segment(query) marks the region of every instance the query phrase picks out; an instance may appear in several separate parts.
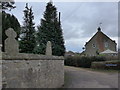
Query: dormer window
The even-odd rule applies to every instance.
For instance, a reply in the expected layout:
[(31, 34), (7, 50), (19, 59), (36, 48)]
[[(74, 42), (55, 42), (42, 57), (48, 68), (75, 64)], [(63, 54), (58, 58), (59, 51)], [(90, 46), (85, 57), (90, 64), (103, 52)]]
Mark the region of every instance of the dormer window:
[(97, 46), (94, 44), (92, 44), (92, 47), (95, 48)]

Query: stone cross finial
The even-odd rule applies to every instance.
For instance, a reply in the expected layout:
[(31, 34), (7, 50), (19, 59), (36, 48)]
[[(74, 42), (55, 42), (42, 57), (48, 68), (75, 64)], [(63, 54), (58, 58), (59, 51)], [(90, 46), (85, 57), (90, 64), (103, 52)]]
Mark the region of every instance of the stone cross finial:
[(50, 55), (48, 56), (52, 55), (52, 51), (51, 42), (49, 40), (47, 43), (46, 51), (46, 55)]
[(5, 32), (8, 37), (5, 41), (5, 52), (9, 54), (13, 54), (11, 55), (18, 53), (19, 53), (19, 47), (18, 43), (15, 38), (17, 37), (17, 35), (15, 31), (11, 28), (7, 29), (9, 30), (5, 30), (7, 31)]

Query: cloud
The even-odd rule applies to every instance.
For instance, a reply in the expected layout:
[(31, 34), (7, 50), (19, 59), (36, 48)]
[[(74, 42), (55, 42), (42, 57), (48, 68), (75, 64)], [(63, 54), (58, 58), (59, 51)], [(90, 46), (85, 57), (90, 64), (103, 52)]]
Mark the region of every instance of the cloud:
[[(56, 2), (53, 4), (57, 7), (57, 11), (60, 12), (61, 12), (61, 23), (62, 25), (65, 42), (65, 45), (67, 49), (67, 51), (72, 50), (70, 51), (81, 52), (83, 47), (85, 43), (86, 42), (97, 32), (97, 27), (98, 27), (100, 22), (102, 22), (101, 28), (102, 28), (103, 33), (104, 33), (113, 39), (118, 40), (116, 39), (118, 36), (118, 3), (116, 2)], [(31, 2), (28, 4), (33, 7), (33, 10), (35, 18), (34, 22), (36, 23), (36, 27), (39, 23), (40, 25), (40, 20), (43, 16), (43, 13), (45, 10), (46, 3), (44, 2), (39, 2), (35, 3)], [(23, 10), (25, 6), (25, 2), (19, 3), (18, 1), (16, 4), (17, 8), (11, 11), (11, 13), (12, 13), (17, 17), (21, 24), (22, 26), (23, 16)]]
[[(100, 22), (102, 22), (102, 26), (101, 26), (103, 33), (104, 33), (113, 39), (118, 40), (115, 38), (113, 38), (118, 36), (118, 8), (117, 3), (103, 2), (105, 3), (91, 2), (93, 3), (72, 3), (74, 7), (76, 5), (76, 7), (68, 12), (64, 12), (62, 16), (63, 16), (64, 20), (63, 18), (62, 23), (64, 32), (65, 40), (67, 40), (66, 43), (66, 47), (68, 47), (68, 50), (81, 51), (82, 46), (84, 46), (85, 42), (89, 41), (88, 40), (84, 38), (91, 38), (97, 31), (97, 27), (98, 27)], [(69, 16), (65, 18), (64, 18), (67, 14)], [(72, 11), (74, 12), (71, 12)], [(69, 13), (70, 12), (72, 13)], [(82, 44), (79, 44), (80, 43)], [(75, 46), (77, 47), (74, 47)]]
[(90, 38), (91, 37), (87, 38), (80, 38), (72, 39), (72, 38), (68, 40), (65, 41), (65, 43), (67, 51), (81, 52), (84, 50), (81, 48), (83, 48), (85, 43), (87, 43), (84, 41), (88, 41)]
[(82, 32), (83, 34), (83, 30), (81, 28), (81, 23), (80, 25), (77, 23), (70, 23), (66, 22), (63, 27), (63, 32), (66, 40), (68, 40), (72, 38), (72, 39), (75, 38), (79, 38), (83, 36)]

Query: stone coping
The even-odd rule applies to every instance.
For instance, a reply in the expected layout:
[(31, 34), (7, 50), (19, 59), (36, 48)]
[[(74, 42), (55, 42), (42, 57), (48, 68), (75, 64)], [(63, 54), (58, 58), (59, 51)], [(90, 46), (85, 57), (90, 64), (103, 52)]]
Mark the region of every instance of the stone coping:
[(13, 55), (3, 52), (2, 53), (2, 58), (0, 58), (1, 61), (1, 59), (4, 60), (64, 60), (64, 57), (63, 56), (59, 56), (45, 55), (31, 54), (19, 53), (13, 54)]

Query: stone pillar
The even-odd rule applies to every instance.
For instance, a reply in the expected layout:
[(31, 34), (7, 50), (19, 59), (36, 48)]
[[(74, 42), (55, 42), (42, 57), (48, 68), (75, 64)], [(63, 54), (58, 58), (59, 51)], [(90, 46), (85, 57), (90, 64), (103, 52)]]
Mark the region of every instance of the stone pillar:
[(1, 66), (2, 54), (2, 44), (0, 44), (0, 64)]
[(0, 44), (0, 52), (2, 52), (2, 44)]
[(51, 42), (49, 40), (47, 43), (46, 51), (46, 55), (47, 55), (51, 56), (52, 54), (52, 49)]

